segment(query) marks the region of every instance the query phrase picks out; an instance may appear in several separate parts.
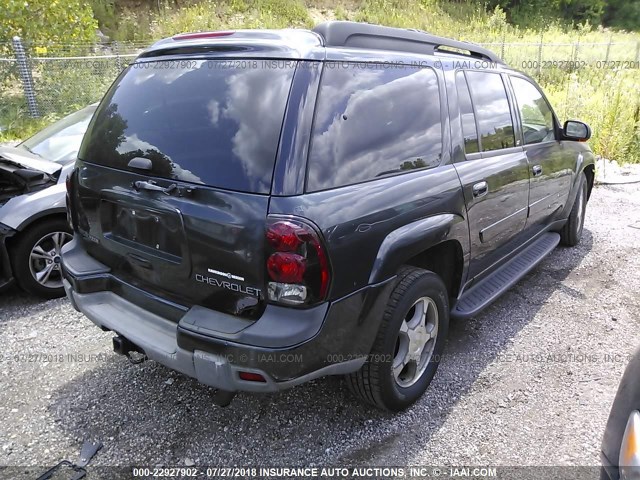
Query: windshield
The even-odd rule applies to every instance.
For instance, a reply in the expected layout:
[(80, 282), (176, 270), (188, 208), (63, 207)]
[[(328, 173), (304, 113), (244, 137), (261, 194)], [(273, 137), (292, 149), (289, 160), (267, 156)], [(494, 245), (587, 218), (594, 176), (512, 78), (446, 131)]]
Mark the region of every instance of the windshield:
[(188, 60), (182, 61), (153, 61), (132, 65), (105, 96), (89, 128), (78, 156), (81, 160), (119, 169), (136, 171), (134, 158), (150, 159), (149, 175), (234, 190), (256, 193), (269, 193), (281, 127), (293, 74), (293, 68), (273, 69), (258, 61), (245, 61), (234, 64), (217, 60)]
[(96, 106), (88, 106), (56, 122), (40, 131), (17, 146), (26, 150), (43, 158), (60, 164), (64, 164), (75, 160), (83, 137)]

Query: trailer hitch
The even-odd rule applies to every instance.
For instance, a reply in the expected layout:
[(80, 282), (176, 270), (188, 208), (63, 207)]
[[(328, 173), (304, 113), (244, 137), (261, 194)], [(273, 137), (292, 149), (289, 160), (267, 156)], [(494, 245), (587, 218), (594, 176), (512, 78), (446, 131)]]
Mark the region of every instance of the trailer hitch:
[[(126, 356), (131, 364), (139, 364), (145, 361), (147, 357), (143, 350), (129, 340), (122, 336), (119, 335), (112, 338), (114, 352), (118, 354)], [(132, 353), (136, 353), (139, 354), (133, 357)]]
[[(126, 356), (132, 364), (138, 364), (144, 362), (147, 358), (147, 357), (143, 349), (139, 347), (129, 340), (121, 335), (117, 335), (112, 338), (114, 352), (118, 354)], [(226, 390), (217, 389), (213, 391), (212, 399), (215, 404), (221, 407), (225, 407), (229, 405), (235, 397), (237, 392), (228, 391)], [(137, 354), (136, 358), (131, 354)]]
[(68, 467), (73, 471), (73, 475), (70, 478), (70, 480), (79, 480), (85, 477), (87, 473), (85, 468), (96, 453), (102, 448), (103, 444), (100, 442), (95, 442), (85, 441), (82, 447), (79, 460), (75, 464), (67, 460), (63, 460), (48, 470), (36, 479), (39, 480), (48, 480), (63, 467)]

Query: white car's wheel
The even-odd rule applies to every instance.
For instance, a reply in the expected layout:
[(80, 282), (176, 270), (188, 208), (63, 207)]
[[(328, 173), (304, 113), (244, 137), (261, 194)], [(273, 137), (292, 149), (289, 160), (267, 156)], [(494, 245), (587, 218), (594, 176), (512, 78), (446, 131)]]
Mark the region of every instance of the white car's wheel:
[(29, 293), (45, 298), (56, 298), (64, 295), (60, 257), (62, 246), (73, 238), (66, 220), (62, 218), (49, 218), (34, 224), (14, 239), (14, 247), (12, 251), (12, 262), (14, 274), (20, 286)]

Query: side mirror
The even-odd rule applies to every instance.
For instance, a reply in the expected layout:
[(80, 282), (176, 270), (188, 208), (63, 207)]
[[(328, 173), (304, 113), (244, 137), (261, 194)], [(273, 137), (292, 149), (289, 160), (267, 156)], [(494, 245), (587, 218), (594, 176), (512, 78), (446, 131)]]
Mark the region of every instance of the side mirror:
[(584, 142), (588, 140), (591, 136), (591, 130), (589, 126), (585, 123), (579, 121), (573, 120), (569, 120), (564, 123), (563, 132), (562, 132), (565, 139), (570, 140)]

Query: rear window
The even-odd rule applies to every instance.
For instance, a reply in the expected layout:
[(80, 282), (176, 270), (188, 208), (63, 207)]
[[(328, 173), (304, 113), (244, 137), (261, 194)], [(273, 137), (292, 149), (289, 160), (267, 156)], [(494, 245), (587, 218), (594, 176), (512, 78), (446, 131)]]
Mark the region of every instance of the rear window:
[[(263, 68), (262, 61), (226, 62), (211, 60), (163, 61), (132, 64), (111, 88), (101, 103), (82, 143), (79, 156), (84, 161), (150, 175), (234, 190), (258, 193), (269, 193), (282, 122), (294, 68)], [(148, 171), (135, 170), (127, 165), (136, 156), (151, 160), (152, 168)]]
[(317, 191), (361, 182), (418, 169), (434, 167), (440, 164), (442, 148), (441, 110), (437, 76), (431, 68), (384, 64), (379, 65), (341, 62), (337, 63), (326, 62), (322, 78), (312, 134), (307, 183), (308, 191)]

